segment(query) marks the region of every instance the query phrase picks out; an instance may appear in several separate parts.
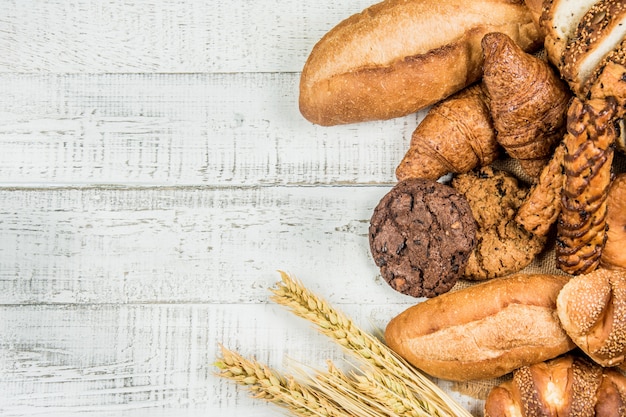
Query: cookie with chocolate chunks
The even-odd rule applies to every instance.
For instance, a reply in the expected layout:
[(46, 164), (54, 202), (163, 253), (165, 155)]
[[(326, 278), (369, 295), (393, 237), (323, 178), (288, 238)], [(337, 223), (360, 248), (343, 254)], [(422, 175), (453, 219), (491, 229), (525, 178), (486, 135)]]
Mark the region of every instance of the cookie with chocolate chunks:
[(470, 254), (474, 248), (477, 227), (467, 200), (457, 191), (449, 186), (432, 180), (414, 178), (399, 182), (383, 197), (375, 209), (370, 221), (369, 234), (370, 249), (376, 264), (380, 269), (382, 276), (391, 287), (400, 292), (415, 297), (432, 297), (449, 291), (463, 274)]

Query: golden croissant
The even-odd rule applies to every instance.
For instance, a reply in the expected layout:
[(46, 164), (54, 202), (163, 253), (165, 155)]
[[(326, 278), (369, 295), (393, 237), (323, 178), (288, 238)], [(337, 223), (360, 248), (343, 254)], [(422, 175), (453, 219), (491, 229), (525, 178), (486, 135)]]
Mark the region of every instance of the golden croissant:
[(495, 132), (493, 127), (486, 97), (480, 84), (475, 84), (438, 103), (431, 108), (413, 133), (410, 146), (403, 159), (396, 169), (396, 177), (401, 181), (408, 178), (422, 178), (435, 180), (448, 173), (465, 173), (476, 167), (491, 164), (499, 155), (499, 146), (495, 139)]
[(496, 139), (511, 157), (519, 160), (521, 168), (532, 178), (536, 178), (551, 157), (554, 148), (562, 138), (565, 131), (565, 116), (571, 93), (566, 85), (547, 62), (522, 50), (507, 35), (500, 33), (488, 33), (482, 40), (484, 63), (483, 83), (490, 100), (490, 108), (493, 122), (497, 132)]

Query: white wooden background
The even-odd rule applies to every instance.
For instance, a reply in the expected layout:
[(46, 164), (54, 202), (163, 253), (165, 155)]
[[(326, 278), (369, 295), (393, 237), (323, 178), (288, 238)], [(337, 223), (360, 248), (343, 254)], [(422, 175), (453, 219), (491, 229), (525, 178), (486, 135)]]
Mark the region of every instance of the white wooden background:
[[(381, 280), (368, 250), (367, 229), (373, 208), (394, 182), (394, 169), (404, 153), (420, 114), (394, 120), (337, 127), (315, 127), (300, 116), (297, 105), (299, 73), (315, 41), (341, 20), (372, 4), (367, 0), (304, 0), (294, 1), (192, 0), (70, 1), (0, 0), (0, 416), (275, 416), (282, 410), (252, 398), (232, 383), (215, 377), (218, 343), (281, 369), (292, 359), (324, 369), (326, 359), (341, 360), (339, 349), (304, 322), (269, 301), (269, 290), (279, 279), (278, 268), (292, 273), (313, 290), (368, 329), (379, 327), (415, 301), (392, 290)], [(478, 404), (460, 397), (477, 414)]]

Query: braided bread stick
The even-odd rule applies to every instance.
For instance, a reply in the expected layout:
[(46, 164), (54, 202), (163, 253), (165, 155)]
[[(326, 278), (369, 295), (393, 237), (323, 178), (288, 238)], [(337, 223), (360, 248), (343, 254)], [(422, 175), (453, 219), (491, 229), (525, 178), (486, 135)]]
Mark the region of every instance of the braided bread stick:
[(613, 144), (618, 134), (615, 127), (617, 104), (614, 98), (609, 97), (605, 99), (594, 99), (584, 102), (577, 98), (573, 99), (568, 111), (567, 120), (567, 133), (564, 139), (566, 149), (563, 164), (566, 177), (561, 198), (561, 210), (557, 223), (556, 262), (558, 268), (567, 273), (575, 275), (591, 272), (598, 266), (606, 236), (606, 200), (612, 176)]

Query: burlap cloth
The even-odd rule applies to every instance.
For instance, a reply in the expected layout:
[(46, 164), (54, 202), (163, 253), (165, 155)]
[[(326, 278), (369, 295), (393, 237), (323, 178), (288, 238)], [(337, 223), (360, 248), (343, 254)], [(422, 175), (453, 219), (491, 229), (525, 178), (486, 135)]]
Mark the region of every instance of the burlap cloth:
[[(555, 235), (554, 229), (549, 237), (545, 250), (537, 256), (530, 265), (519, 272), (531, 274), (535, 273), (564, 274), (556, 267), (554, 246), (555, 242)], [(452, 384), (452, 389), (462, 394), (481, 400), (485, 400), (491, 388), (511, 378), (510, 374), (502, 377), (487, 380), (460, 382), (456, 382)], [(492, 165), (494, 168), (504, 170), (516, 176), (520, 182), (530, 186), (529, 180), (520, 169), (519, 164), (514, 160), (509, 158), (498, 160)], [(613, 170), (615, 174), (626, 172), (626, 155), (616, 151), (614, 155)], [(460, 280), (451, 291), (455, 291), (476, 284), (472, 281)]]

